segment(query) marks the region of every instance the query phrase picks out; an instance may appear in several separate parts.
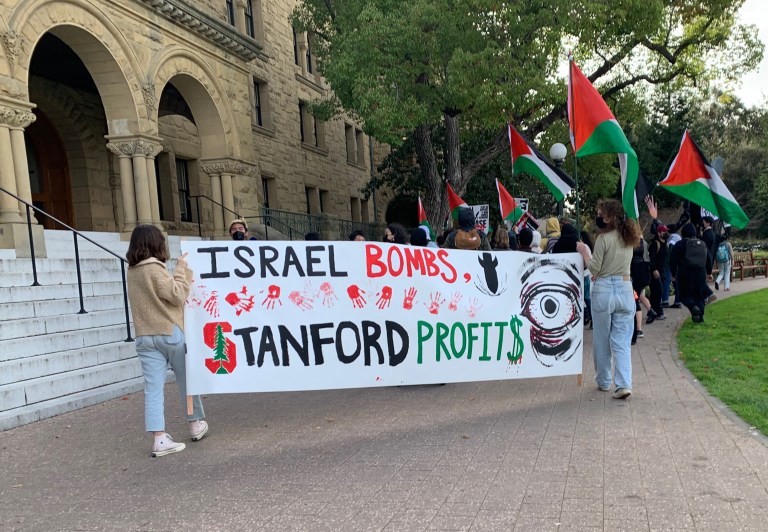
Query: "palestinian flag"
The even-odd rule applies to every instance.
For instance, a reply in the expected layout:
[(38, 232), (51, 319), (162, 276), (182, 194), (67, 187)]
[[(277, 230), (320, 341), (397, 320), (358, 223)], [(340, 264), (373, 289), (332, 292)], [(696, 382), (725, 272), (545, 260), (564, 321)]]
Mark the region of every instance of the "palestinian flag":
[(508, 123), (508, 133), (514, 174), (525, 173), (537, 178), (542, 181), (558, 202), (563, 200), (566, 195), (573, 189), (575, 183), (566, 173), (549, 162), (532, 146), (522, 137), (512, 125)]
[(638, 219), (638, 210), (635, 191), (639, 168), (636, 153), (631, 146), (613, 114), (597, 91), (575, 63), (571, 59), (568, 92), (568, 112), (571, 142), (577, 158), (602, 153), (614, 153), (618, 154), (621, 177), (622, 203), (629, 218)]
[(434, 240), (435, 236), (434, 231), (429, 222), (421, 200), (420, 195), (418, 198), (418, 226), (425, 226), (428, 228), (430, 235), (430, 239)]
[(469, 208), (465, 201), (458, 196), (454, 191), (448, 182), (446, 182), (447, 192), (448, 196), (449, 208), (451, 215), (454, 220), (458, 220), (458, 215), (460, 208)]
[(671, 192), (681, 197), (699, 205), (717, 216), (726, 222), (740, 229), (745, 228), (750, 221), (713, 167), (709, 163), (687, 130), (684, 133), (679, 152), (672, 164), (666, 177), (658, 184)]
[(498, 179), (495, 180), (499, 198), (501, 216), (503, 220), (508, 221), (514, 224), (520, 219), (524, 212), (517, 204), (514, 199), (505, 188)]

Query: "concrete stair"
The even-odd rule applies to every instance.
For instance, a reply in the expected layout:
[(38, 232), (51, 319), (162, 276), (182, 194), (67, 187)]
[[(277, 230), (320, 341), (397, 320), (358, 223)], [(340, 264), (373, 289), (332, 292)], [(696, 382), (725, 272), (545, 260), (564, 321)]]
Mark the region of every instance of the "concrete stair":
[[(0, 431), (115, 398), (142, 389), (143, 379), (133, 342), (126, 342), (129, 332), (126, 323), (120, 261), (108, 253), (79, 238), (84, 314), (79, 313), (80, 309), (72, 234), (64, 231), (45, 231), (47, 258), (36, 259), (39, 286), (33, 286), (31, 259), (16, 259), (14, 252), (0, 254)], [(85, 233), (123, 258), (128, 245), (117, 233)], [(168, 237), (171, 256), (180, 254), (180, 237)]]

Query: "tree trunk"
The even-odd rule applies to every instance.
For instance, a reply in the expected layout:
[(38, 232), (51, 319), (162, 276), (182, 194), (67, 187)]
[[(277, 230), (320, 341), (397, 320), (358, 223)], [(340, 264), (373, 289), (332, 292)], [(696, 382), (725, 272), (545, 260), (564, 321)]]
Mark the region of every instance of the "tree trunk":
[(423, 198), (423, 205), (431, 225), (438, 235), (442, 230), (443, 222), (447, 214), (447, 197), (442, 177), (439, 173), (436, 162), (434, 149), (432, 144), (430, 128), (425, 125), (421, 125), (416, 128), (415, 135), (415, 146), (417, 158), (422, 176), (425, 184), (425, 194)]

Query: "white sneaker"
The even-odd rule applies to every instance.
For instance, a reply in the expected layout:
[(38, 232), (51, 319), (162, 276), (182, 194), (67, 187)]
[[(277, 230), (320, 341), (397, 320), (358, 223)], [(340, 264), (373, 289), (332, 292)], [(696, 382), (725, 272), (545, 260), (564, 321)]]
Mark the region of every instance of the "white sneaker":
[(153, 457), (158, 457), (182, 451), (185, 449), (186, 445), (183, 443), (174, 441), (169, 434), (165, 433), (160, 439), (156, 439), (153, 445), (151, 455)]
[(196, 420), (190, 423), (190, 435), (192, 441), (198, 441), (202, 439), (209, 431), (209, 427), (208, 423), (204, 420)]

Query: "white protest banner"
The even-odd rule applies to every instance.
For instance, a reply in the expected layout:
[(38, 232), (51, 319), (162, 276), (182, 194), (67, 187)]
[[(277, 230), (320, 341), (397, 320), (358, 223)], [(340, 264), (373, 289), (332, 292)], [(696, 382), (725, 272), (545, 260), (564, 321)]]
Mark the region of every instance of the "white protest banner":
[(196, 278), (184, 312), (187, 348), (187, 391), (191, 394), (306, 390), (511, 379), (581, 374), (583, 353), (582, 260), (578, 254), (540, 255), (509, 251), (496, 253), (439, 249), (366, 242), (185, 242), (181, 244)]
[(489, 231), (489, 223), (490, 217), (488, 204), (483, 204), (481, 205), (475, 205), (469, 206), (472, 210), (475, 217), (475, 225), (476, 229), (480, 230), (487, 234)]

